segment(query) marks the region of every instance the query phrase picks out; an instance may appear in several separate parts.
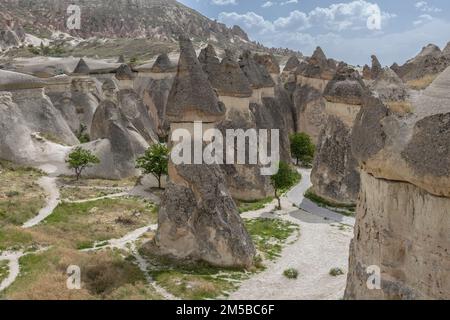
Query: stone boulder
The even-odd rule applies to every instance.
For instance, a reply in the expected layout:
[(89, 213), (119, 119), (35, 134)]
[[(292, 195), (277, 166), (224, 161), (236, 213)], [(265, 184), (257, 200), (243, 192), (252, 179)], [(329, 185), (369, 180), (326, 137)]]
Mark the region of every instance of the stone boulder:
[[(450, 200), (450, 114), (448, 106), (450, 99), (450, 68), (443, 73), (419, 96), (412, 99), (413, 112), (405, 116), (397, 114), (375, 97), (368, 97), (355, 123), (352, 136), (352, 146), (353, 152), (362, 169), (360, 200), (357, 210), (355, 232), (350, 251), (350, 264), (346, 294), (346, 299), (447, 299), (450, 295), (450, 284), (448, 270), (450, 264), (448, 231), (450, 227), (449, 212)], [(367, 267), (376, 265), (381, 273), (381, 290), (369, 290), (366, 284), (368, 278)]]

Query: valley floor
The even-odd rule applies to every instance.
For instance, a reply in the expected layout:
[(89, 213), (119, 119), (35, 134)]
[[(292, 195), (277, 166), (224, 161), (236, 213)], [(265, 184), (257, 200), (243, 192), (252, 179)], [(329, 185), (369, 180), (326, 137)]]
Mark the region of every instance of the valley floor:
[[(137, 249), (154, 236), (157, 204), (153, 201), (129, 196), (132, 192), (133, 181), (112, 182), (99, 180), (88, 180), (77, 182), (65, 177), (55, 178), (47, 177), (41, 172), (12, 168), (2, 173), (7, 179), (24, 180), (24, 185), (36, 195), (28, 201), (16, 202), (24, 191), (20, 185), (16, 185), (17, 192), (7, 193), (0, 222), (5, 228), (0, 234), (0, 259), (3, 275), (0, 279), (0, 297), (8, 299), (59, 299), (210, 299), (225, 298), (242, 300), (253, 299), (341, 299), (345, 288), (349, 246), (352, 235), (354, 218), (346, 218), (309, 203), (310, 214), (302, 209), (307, 201), (303, 195), (310, 186), (310, 170), (299, 170), (304, 179), (282, 198), (283, 210), (275, 212), (275, 202), (267, 203), (263, 209), (242, 213), (260, 255), (264, 266), (248, 272), (215, 269), (204, 266), (192, 267), (177, 266), (146, 255), (145, 250)], [(66, 277), (64, 273), (67, 264), (79, 264), (83, 270), (83, 290), (69, 293), (65, 288)], [(282, 274), (288, 269), (298, 270), (298, 279), (289, 279)], [(343, 271), (342, 275), (332, 276), (329, 271), (336, 268)], [(9, 211), (18, 210), (22, 213), (19, 220)], [(37, 216), (31, 215), (38, 205), (42, 206)], [(50, 295), (51, 290), (58, 292), (59, 296)], [(17, 208), (16, 203), (20, 203), (24, 208)], [(151, 199), (158, 198), (152, 193)], [(34, 199), (46, 199), (39, 202)]]

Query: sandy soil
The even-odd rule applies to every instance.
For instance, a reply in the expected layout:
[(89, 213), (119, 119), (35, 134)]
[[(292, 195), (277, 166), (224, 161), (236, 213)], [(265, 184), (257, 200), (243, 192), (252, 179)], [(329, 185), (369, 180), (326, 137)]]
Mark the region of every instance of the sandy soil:
[[(270, 204), (266, 209), (245, 213), (242, 217), (251, 219), (260, 217), (273, 218), (279, 218), (300, 225), (300, 235), (299, 239), (285, 247), (280, 258), (273, 263), (269, 264), (265, 271), (244, 282), (238, 290), (230, 295), (230, 300), (307, 300), (320, 299), (337, 300), (343, 298), (346, 282), (346, 275), (335, 277), (328, 274), (332, 268), (340, 268), (346, 273), (348, 269), (349, 247), (353, 234), (353, 228), (341, 222), (342, 216), (329, 212), (329, 217), (324, 215), (323, 208), (316, 206), (310, 206), (311, 213), (293, 207), (293, 205), (300, 207), (307, 200), (302, 196), (311, 185), (310, 180), (310, 170), (300, 169), (303, 177), (301, 183), (291, 190), (282, 200), (283, 210), (273, 213), (274, 204)], [(282, 272), (290, 268), (298, 269), (299, 274), (298, 279), (292, 280), (285, 277)]]

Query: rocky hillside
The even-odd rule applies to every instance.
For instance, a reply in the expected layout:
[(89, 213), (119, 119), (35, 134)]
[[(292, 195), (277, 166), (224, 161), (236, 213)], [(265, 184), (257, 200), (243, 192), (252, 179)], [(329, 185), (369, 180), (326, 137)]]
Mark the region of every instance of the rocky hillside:
[[(175, 43), (181, 33), (188, 35), (195, 42), (210, 42), (224, 49), (248, 49), (264, 51), (268, 50), (256, 42), (251, 42), (247, 34), (238, 26), (230, 28), (223, 24), (213, 21), (197, 12), (173, 0), (118, 0), (114, 1), (102, 0), (93, 0), (89, 1), (81, 0), (6, 0), (0, 2), (1, 21), (0, 28), (6, 30), (5, 25), (12, 22), (23, 27), (27, 32), (42, 38), (48, 38), (56, 32), (63, 32), (77, 38), (87, 39), (92, 37), (114, 39), (148, 39), (171, 43)], [(67, 9), (72, 3), (81, 6), (81, 30), (68, 30), (66, 26), (68, 16)], [(270, 49), (275, 52), (283, 50)]]

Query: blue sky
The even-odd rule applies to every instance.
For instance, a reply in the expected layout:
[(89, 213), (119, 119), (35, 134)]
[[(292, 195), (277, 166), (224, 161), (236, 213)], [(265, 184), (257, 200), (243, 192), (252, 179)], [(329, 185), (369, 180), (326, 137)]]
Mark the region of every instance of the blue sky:
[(211, 19), (215, 19), (228, 25), (238, 24), (249, 34), (252, 40), (260, 41), (267, 46), (288, 47), (310, 55), (316, 46), (321, 46), (329, 57), (355, 64), (370, 63), (370, 54), (376, 54), (384, 66), (397, 62), (401, 64), (418, 53), (427, 43), (433, 43), (443, 48), (450, 40), (450, 0), (342, 0), (338, 1), (324, 0), (179, 0), (184, 4), (200, 12)]

